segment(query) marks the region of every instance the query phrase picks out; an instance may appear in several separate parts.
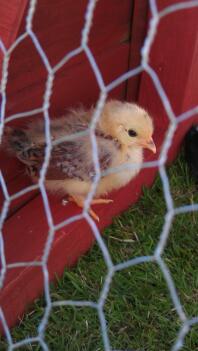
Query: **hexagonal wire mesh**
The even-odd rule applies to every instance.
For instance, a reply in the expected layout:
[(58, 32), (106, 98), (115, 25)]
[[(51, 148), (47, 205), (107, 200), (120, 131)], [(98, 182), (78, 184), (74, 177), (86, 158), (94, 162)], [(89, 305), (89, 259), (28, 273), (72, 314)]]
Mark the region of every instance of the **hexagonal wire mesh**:
[[(30, 186), (11, 196), (9, 195), (3, 175), (0, 172), (0, 182), (5, 198), (0, 217), (0, 251), (2, 267), (0, 274), (0, 284), (3, 285), (7, 268), (2, 231), (3, 226), (11, 201), (34, 189), (39, 189), (42, 197), (49, 229), (49, 233), (41, 261), (37, 262), (19, 262), (12, 265), (16, 267), (22, 265), (41, 265), (44, 279), (44, 290), (46, 305), (44, 314), (38, 327), (37, 337), (24, 339), (14, 344), (2, 309), (0, 307), (0, 317), (10, 350), (36, 342), (40, 343), (43, 350), (50, 350), (44, 337), (51, 309), (56, 306), (89, 306), (97, 311), (99, 318), (105, 351), (112, 350), (108, 336), (106, 320), (103, 309), (110, 287), (111, 282), (115, 272), (146, 262), (154, 261), (159, 265), (164, 277), (174, 306), (182, 325), (172, 349), (174, 351), (181, 349), (184, 339), (191, 326), (198, 323), (198, 316), (191, 319), (187, 318), (179, 298), (170, 272), (162, 257), (163, 251), (166, 245), (173, 219), (176, 214), (198, 210), (198, 203), (175, 208), (171, 194), (165, 166), (168, 151), (178, 124), (198, 113), (198, 106), (178, 116), (175, 115), (168, 97), (165, 92), (158, 76), (149, 64), (149, 54), (161, 19), (173, 12), (198, 6), (198, 0), (190, 1), (184, 1), (167, 7), (158, 12), (156, 0), (149, 0), (151, 15), (148, 32), (141, 51), (141, 62), (139, 66), (129, 71), (106, 85), (89, 46), (89, 36), (92, 23), (94, 19), (94, 11), (98, 0), (88, 0), (84, 24), (81, 35), (81, 41), (80, 46), (66, 54), (56, 65), (52, 67), (34, 31), (32, 24), (38, 0), (31, 0), (26, 19), (26, 30), (7, 50), (0, 39), (0, 48), (4, 56), (3, 65), (3, 73), (1, 83), (1, 93), (2, 97), (0, 135), (2, 136), (5, 123), (15, 119), (43, 112), (45, 124), (46, 152), (38, 184)], [(170, 122), (159, 158), (157, 161), (143, 163), (141, 168), (158, 166), (163, 186), (163, 191), (167, 209), (164, 219), (164, 224), (156, 247), (152, 256), (146, 256), (136, 257), (118, 264), (114, 265), (109, 254), (108, 249), (99, 232), (97, 227), (88, 212), (89, 205), (92, 199), (101, 176), (95, 132), (96, 125), (108, 94), (113, 89), (123, 82), (145, 70), (152, 80), (168, 116)], [(54, 224), (44, 184), (47, 169), (53, 144), (50, 133), (50, 122), (49, 109), (54, 79), (57, 72), (65, 63), (81, 52), (85, 53), (97, 80), (100, 92), (89, 130), (92, 146), (93, 158), (95, 169), (95, 176), (91, 190), (86, 200), (82, 214), (73, 217), (57, 225)], [(108, 269), (103, 288), (97, 302), (64, 300), (53, 303), (50, 296), (49, 277), (47, 266), (47, 262), (57, 226), (62, 227), (81, 218), (85, 218), (92, 230), (102, 253)], [(44, 64), (48, 73), (43, 101), (41, 108), (11, 116), (5, 120), (6, 90), (9, 60), (12, 53), (15, 49), (28, 35), (30, 37)], [(71, 140), (73, 136), (66, 136), (64, 140)]]

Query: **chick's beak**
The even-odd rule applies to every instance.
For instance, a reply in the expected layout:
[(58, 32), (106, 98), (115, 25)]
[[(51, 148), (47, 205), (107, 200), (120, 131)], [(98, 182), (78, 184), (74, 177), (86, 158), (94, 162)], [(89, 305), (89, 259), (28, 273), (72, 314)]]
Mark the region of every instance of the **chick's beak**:
[(142, 143), (142, 145), (143, 147), (148, 149), (154, 153), (156, 153), (156, 147), (154, 142), (152, 138), (152, 136), (150, 139)]

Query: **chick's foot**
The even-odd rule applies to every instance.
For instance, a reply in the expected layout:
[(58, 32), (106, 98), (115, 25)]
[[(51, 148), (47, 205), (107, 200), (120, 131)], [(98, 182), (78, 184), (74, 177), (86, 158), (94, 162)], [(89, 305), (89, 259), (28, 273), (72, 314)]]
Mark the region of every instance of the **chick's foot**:
[[(82, 196), (73, 195), (68, 198), (69, 201), (74, 202), (79, 206), (79, 207), (84, 208), (85, 198)], [(109, 199), (94, 199), (91, 201), (91, 205), (100, 204), (107, 204), (113, 202), (113, 200)], [(99, 218), (95, 212), (94, 212), (90, 207), (88, 211), (90, 215), (94, 220), (95, 220), (99, 222)]]
[(97, 204), (106, 204), (111, 203), (114, 201), (111, 199), (93, 199), (91, 202), (92, 205)]

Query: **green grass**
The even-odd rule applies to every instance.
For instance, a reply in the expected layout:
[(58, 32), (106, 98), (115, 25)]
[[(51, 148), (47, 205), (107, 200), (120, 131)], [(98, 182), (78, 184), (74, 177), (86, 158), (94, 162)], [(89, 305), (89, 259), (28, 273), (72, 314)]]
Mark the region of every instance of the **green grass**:
[[(170, 349), (173, 344), (181, 324), (170, 298), (169, 292), (161, 271), (156, 263), (146, 263), (123, 270), (115, 274), (105, 306), (105, 312), (112, 349), (125, 350), (165, 351)], [(160, 178), (157, 178), (151, 189), (144, 189), (144, 193), (139, 202), (119, 217), (115, 218), (112, 225), (104, 231), (104, 238), (114, 263), (118, 263), (140, 255), (152, 255), (157, 244), (164, 221), (164, 216), (166, 209)], [(198, 236), (198, 212), (175, 216), (167, 245), (163, 257), (172, 275), (185, 312), (190, 317), (198, 315), (198, 252), (197, 248)], [(51, 313), (46, 331), (46, 341), (51, 351), (103, 351), (103, 345), (97, 312), (89, 307), (55, 307)], [(62, 278), (57, 280), (56, 286), (51, 285), (51, 295), (53, 302), (65, 299), (97, 301), (104, 281), (107, 270), (100, 249), (95, 244), (89, 254), (79, 260), (77, 266), (70, 270), (65, 270)], [(181, 156), (168, 171), (173, 199), (176, 206), (198, 202), (198, 193), (195, 185), (188, 175), (188, 171)], [(44, 312), (44, 299), (38, 299), (29, 313), (25, 314), (19, 325), (12, 330), (12, 336), (15, 343), (25, 338), (37, 335), (37, 328)], [(184, 351), (191, 351), (198, 350), (198, 326), (194, 326), (185, 339)], [(37, 343), (20, 348), (24, 350), (43, 350)], [(0, 339), (0, 350), (7, 350), (6, 340)]]

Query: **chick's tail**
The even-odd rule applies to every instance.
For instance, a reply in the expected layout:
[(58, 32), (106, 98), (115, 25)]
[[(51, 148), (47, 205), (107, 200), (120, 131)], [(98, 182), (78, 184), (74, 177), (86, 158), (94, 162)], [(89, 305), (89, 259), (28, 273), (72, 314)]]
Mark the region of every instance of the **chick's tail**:
[(30, 141), (28, 136), (25, 130), (20, 129), (6, 126), (4, 130), (4, 133), (2, 139), (1, 148), (2, 150), (14, 155), (20, 159), (20, 155), (23, 151), (29, 147), (31, 142)]

